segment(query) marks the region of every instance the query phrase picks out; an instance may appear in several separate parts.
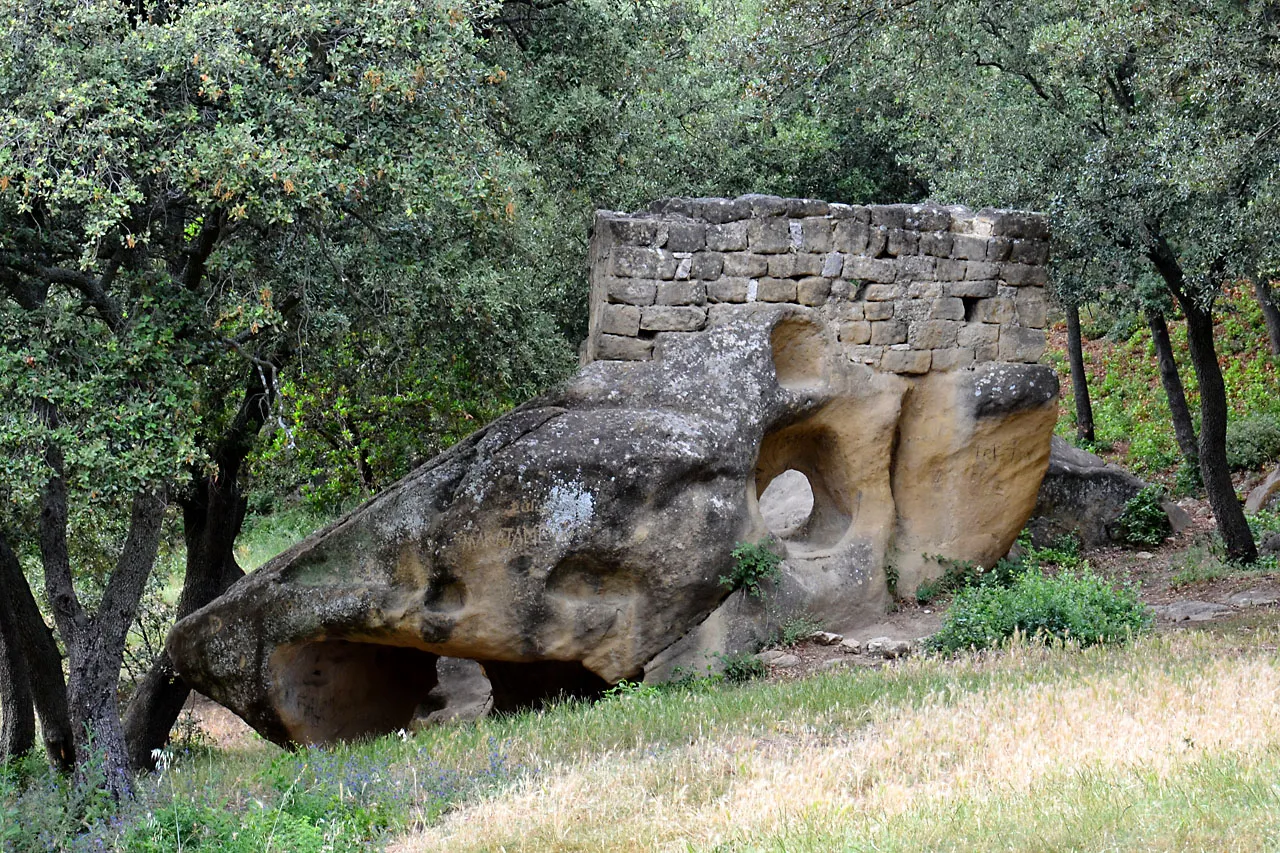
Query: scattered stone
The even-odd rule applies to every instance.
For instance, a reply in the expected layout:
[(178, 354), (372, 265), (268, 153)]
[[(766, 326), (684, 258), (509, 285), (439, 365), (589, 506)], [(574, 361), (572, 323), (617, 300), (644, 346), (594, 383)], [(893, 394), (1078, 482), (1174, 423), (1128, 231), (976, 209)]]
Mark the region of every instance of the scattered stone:
[(886, 659), (894, 659), (910, 655), (912, 651), (912, 643), (907, 640), (899, 640), (887, 637), (878, 637), (868, 641), (866, 645), (866, 653), (871, 656), (882, 657)]
[(1246, 512), (1253, 513), (1269, 508), (1280, 493), (1280, 467), (1278, 467), (1267, 476), (1263, 482), (1256, 487), (1249, 493), (1245, 506)]
[(768, 666), (779, 668), (790, 668), (798, 665), (802, 662), (799, 657), (793, 654), (774, 649), (762, 652), (756, 655), (756, 659)]
[(1139, 551), (1134, 555), (1136, 559), (1145, 560), (1149, 560), (1153, 559), (1155, 555), (1153, 553), (1145, 551)]
[(840, 646), (843, 651), (852, 654), (861, 654), (863, 650), (862, 645), (859, 641), (849, 638), (847, 638), (841, 641)]
[(1208, 621), (1230, 615), (1237, 611), (1233, 608), (1226, 605), (1202, 601), (1191, 600), (1175, 602), (1167, 605), (1157, 605), (1152, 608), (1158, 617), (1171, 622), (1197, 622)]
[(1266, 606), (1280, 602), (1280, 593), (1255, 588), (1234, 594), (1225, 599), (1225, 603), (1235, 608)]
[(843, 642), (845, 638), (841, 634), (822, 631), (816, 631), (807, 638), (817, 644), (825, 646), (830, 646), (839, 644)]

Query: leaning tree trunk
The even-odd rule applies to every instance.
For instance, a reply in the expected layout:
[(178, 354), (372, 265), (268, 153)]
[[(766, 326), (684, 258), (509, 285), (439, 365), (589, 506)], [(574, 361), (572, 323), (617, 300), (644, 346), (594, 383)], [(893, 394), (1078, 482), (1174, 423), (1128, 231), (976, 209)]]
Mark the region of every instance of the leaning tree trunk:
[(1280, 311), (1275, 304), (1273, 291), (1269, 283), (1260, 276), (1255, 276), (1254, 283), (1255, 295), (1260, 306), (1265, 326), (1268, 333), (1271, 355), (1280, 357)]
[(51, 762), (60, 772), (67, 773), (73, 769), (75, 756), (73, 731), (70, 720), (61, 656), (52, 633), (44, 621), (15, 553), (4, 536), (0, 533), (0, 597), (6, 610), (0, 614), (0, 619), (15, 626), (18, 646), (23, 657), (33, 702), (40, 721), (40, 728), (45, 750)]
[(26, 754), (35, 744), (35, 715), (25, 657), (21, 652), (16, 623), (7, 600), (0, 595), (0, 763)]
[(1225, 386), (1216, 354), (1212, 313), (1189, 292), (1183, 271), (1172, 249), (1164, 238), (1158, 236), (1150, 256), (1171, 294), (1180, 304), (1186, 317), (1189, 351), (1199, 385), (1201, 420), (1199, 447), (1200, 468), (1209, 501), (1230, 560), (1250, 564), (1258, 559), (1257, 548), (1232, 482), (1226, 452), (1226, 432), (1228, 409)]
[(1155, 347), (1161, 382), (1166, 395), (1176, 439), (1188, 469), (1195, 470), (1199, 468), (1199, 454), (1197, 437), (1172, 346), (1166, 321), (1162, 313), (1155, 309), (1144, 309)]
[(1067, 318), (1068, 348), (1072, 386), (1077, 418), (1077, 438), (1080, 443), (1092, 445), (1095, 441), (1095, 426), (1084, 364), (1079, 312), (1079, 306), (1074, 302), (1064, 300), (1064, 310)]
[[(218, 469), (215, 477), (197, 476), (190, 496), (183, 501), (184, 536), (187, 554), (183, 588), (178, 605), (177, 618), (182, 619), (214, 600), (244, 573), (234, 558), (234, 544), (244, 519), (246, 503), (238, 488), (240, 468), (268, 414), (273, 389), (255, 372), (246, 387), (239, 411), (212, 453)], [(131, 762), (136, 769), (154, 769), (156, 752), (163, 748), (191, 690), (177, 674), (166, 651), (161, 651), (146, 673), (132, 697), (123, 718)]]

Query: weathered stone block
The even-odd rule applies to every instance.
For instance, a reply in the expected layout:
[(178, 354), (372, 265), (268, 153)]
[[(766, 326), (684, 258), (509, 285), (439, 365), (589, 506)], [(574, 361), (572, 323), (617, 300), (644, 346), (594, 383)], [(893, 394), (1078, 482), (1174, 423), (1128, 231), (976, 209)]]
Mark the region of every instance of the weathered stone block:
[(886, 233), (886, 249), (888, 254), (897, 257), (916, 255), (919, 251), (919, 232), (896, 228), (889, 228)]
[(750, 205), (741, 199), (705, 198), (693, 199), (694, 216), (714, 225), (729, 223), (748, 218), (751, 214)]
[(936, 258), (924, 256), (908, 256), (897, 259), (897, 280), (901, 281), (924, 280), (934, 280), (937, 276), (936, 271), (938, 262)]
[(608, 334), (601, 334), (596, 346), (596, 358), (603, 360), (629, 360), (633, 361), (648, 360), (652, 357), (654, 342), (633, 337), (627, 337)]
[(786, 206), (786, 215), (792, 218), (825, 217), (829, 213), (830, 207), (828, 202), (816, 199), (798, 198), (786, 198), (785, 202)]
[(950, 227), (951, 215), (948, 209), (940, 206), (925, 204), (927, 205), (912, 205), (907, 208), (905, 215), (905, 228), (923, 232), (932, 232), (945, 231)]
[(891, 349), (884, 352), (880, 365), (880, 369), (891, 372), (906, 374), (922, 374), (929, 371), (931, 363), (931, 352), (916, 350), (897, 350)]
[(968, 368), (974, 364), (976, 359), (975, 352), (972, 348), (956, 347), (957, 348), (941, 349), (932, 351), (930, 371), (943, 371)]
[(1047, 262), (1048, 254), (1048, 243), (1044, 241), (1015, 239), (1012, 244), (1008, 260), (1015, 263), (1042, 266)]
[(921, 232), (920, 237), (919, 249), (921, 254), (942, 258), (950, 258), (952, 249), (953, 237), (949, 232)]
[(628, 279), (610, 278), (607, 283), (607, 295), (610, 302), (638, 305), (652, 305), (655, 299), (657, 287), (657, 281), (642, 279)]
[(715, 280), (707, 282), (705, 286), (708, 300), (712, 302), (733, 303), (746, 302), (748, 287), (748, 280), (744, 278), (722, 277)]
[(833, 232), (833, 247), (838, 251), (849, 254), (859, 254), (864, 252), (867, 246), (870, 227), (867, 221), (856, 219), (845, 219), (835, 221)]
[(958, 259), (975, 260), (981, 261), (985, 259), (987, 248), (987, 238), (969, 234), (958, 234), (953, 236), (952, 256)]
[(663, 254), (657, 249), (628, 246), (617, 246), (612, 249), (611, 258), (611, 274), (620, 277), (658, 279), (663, 260)]
[(1045, 349), (1046, 341), (1045, 331), (1038, 329), (1030, 329), (1012, 325), (1005, 325), (1000, 329), (999, 348), (999, 358), (1003, 361), (1034, 363), (1040, 359)]
[(891, 301), (887, 302), (870, 302), (864, 303), (864, 315), (867, 320), (877, 321), (890, 319), (894, 316), (895, 306), (894, 302)]
[(1012, 241), (1010, 238), (997, 236), (989, 239), (986, 257), (986, 261), (991, 262), (1003, 262), (1008, 260), (1011, 251)]
[(600, 330), (602, 334), (634, 337), (638, 334), (641, 314), (641, 308), (633, 305), (613, 304), (605, 304), (602, 309)]
[(841, 325), (839, 332), (839, 338), (841, 342), (849, 344), (860, 345), (869, 344), (871, 337), (871, 323), (864, 320), (852, 320)]
[(1047, 272), (1044, 267), (1009, 262), (1003, 265), (1001, 271), (1001, 278), (1010, 285), (1017, 286), (1025, 286), (1030, 285), (1043, 286), (1047, 284)]
[(870, 212), (868, 206), (858, 205), (849, 205), (832, 203), (830, 207), (829, 215), (835, 220), (846, 220), (850, 219), (869, 224), (870, 220)]
[(760, 278), (758, 284), (756, 298), (762, 302), (796, 302), (797, 286), (794, 280), (771, 278)]
[(910, 324), (927, 319), (932, 307), (933, 300), (927, 299), (902, 299), (895, 303), (894, 319)]
[(703, 307), (655, 305), (643, 309), (640, 329), (647, 331), (696, 331), (705, 325), (707, 314)]
[(806, 218), (799, 221), (799, 245), (795, 247), (800, 251), (818, 253), (824, 253), (832, 250), (833, 236), (833, 224), (830, 220), (823, 218)]
[(897, 204), (893, 205), (874, 205), (870, 207), (871, 225), (900, 229), (905, 227), (908, 205)]
[(730, 252), (745, 251), (748, 247), (747, 225), (746, 221), (733, 221), (722, 224), (708, 226), (705, 237), (706, 245), (709, 250), (721, 252)]
[(1045, 327), (1046, 323), (1047, 307), (1045, 294), (1043, 288), (1025, 287), (1018, 289), (1015, 299), (1016, 314), (1018, 324), (1025, 327), (1040, 329)]
[(908, 284), (905, 296), (912, 299), (935, 299), (949, 295), (946, 283), (932, 281), (919, 281)]
[(797, 283), (797, 301), (801, 304), (808, 306), (817, 306), (825, 303), (830, 295), (831, 285), (831, 279), (815, 276), (810, 276), (802, 279)]
[(777, 217), (772, 217), (767, 219), (753, 219), (748, 221), (748, 239), (750, 250), (755, 253), (766, 254), (775, 254), (788, 252), (791, 247), (791, 239), (788, 220)]
[(667, 250), (673, 252), (696, 252), (705, 248), (705, 237), (706, 227), (705, 223), (692, 221), (687, 222), (673, 221), (668, 224), (668, 238), (666, 244)]
[(965, 273), (965, 278), (971, 280), (987, 280), (999, 278), (1002, 266), (1000, 264), (982, 261), (969, 261)]
[(723, 255), (709, 251), (695, 254), (691, 260), (690, 278), (708, 280), (720, 277), (723, 272)]
[(943, 349), (957, 346), (957, 335), (960, 324), (953, 321), (941, 320), (924, 320), (911, 325), (907, 341), (912, 349), (923, 350)]
[(819, 274), (824, 277), (834, 279), (840, 277), (842, 273), (844, 260), (843, 255), (837, 252), (829, 252), (822, 260), (822, 265)]
[(1006, 297), (998, 296), (990, 298), (979, 299), (974, 308), (973, 320), (977, 322), (999, 324), (1009, 323), (1013, 321), (1015, 314), (1015, 308), (1013, 300)]
[(1047, 222), (1043, 216), (1019, 211), (1002, 211), (992, 232), (997, 236), (1002, 236), (1038, 240), (1048, 240), (1050, 231)]
[(883, 302), (896, 300), (902, 298), (904, 291), (904, 287), (899, 284), (872, 284), (867, 287), (863, 298), (868, 302)]
[(866, 248), (863, 253), (866, 257), (877, 258), (881, 257), (885, 254), (887, 245), (887, 235), (888, 229), (882, 226), (873, 226), (868, 233), (868, 240)]
[(967, 323), (958, 330), (957, 342), (960, 347), (969, 348), (980, 348), (986, 346), (994, 346), (998, 343), (999, 333), (999, 326), (976, 323)]
[(747, 194), (739, 198), (739, 200), (750, 205), (751, 215), (758, 218), (765, 217), (776, 217), (786, 215), (787, 211), (787, 199), (776, 196), (760, 194)]
[(767, 257), (768, 265), (768, 275), (777, 278), (789, 278), (795, 275), (796, 261), (798, 256), (793, 254), (783, 254), (781, 255), (771, 255)]
[(947, 287), (948, 292), (951, 296), (965, 298), (988, 298), (996, 295), (998, 284), (996, 280), (989, 279), (981, 281), (964, 281), (948, 282)]
[(616, 244), (645, 247), (652, 246), (657, 235), (658, 225), (657, 220), (651, 218), (629, 217), (618, 217), (607, 220), (607, 226)]
[(963, 299), (952, 297), (933, 299), (928, 317), (931, 320), (963, 320), (965, 312)]
[(676, 280), (686, 280), (691, 277), (692, 261), (692, 253), (683, 252), (673, 254), (677, 264), (674, 276)]
[[(865, 303), (860, 302), (841, 302), (836, 307), (836, 313), (837, 319), (841, 321), (858, 320), (864, 319), (864, 315)], [(833, 299), (840, 298), (837, 293), (842, 285), (847, 287), (847, 283), (839, 280), (832, 284), (832, 295)]]
[(948, 259), (941, 259), (937, 262), (936, 269), (936, 276), (939, 281), (958, 281), (965, 278), (968, 266), (968, 262), (964, 260)]
[(655, 304), (660, 305), (699, 305), (705, 303), (707, 297), (704, 283), (700, 281), (671, 281), (659, 283), (657, 290)]
[(862, 345), (855, 345), (848, 348), (847, 353), (851, 362), (878, 366), (886, 349), (882, 346)]
[(729, 277), (753, 278), (766, 275), (768, 268), (767, 260), (764, 256), (745, 253), (732, 253), (723, 255), (722, 275)]
[(875, 345), (889, 345), (907, 342), (907, 324), (896, 320), (887, 320), (885, 321), (872, 321), (871, 326), (871, 333), (870, 344)]
[(870, 282), (889, 283), (894, 281), (898, 273), (894, 261), (855, 256), (846, 258), (844, 266), (844, 278), (849, 279), (857, 279)]

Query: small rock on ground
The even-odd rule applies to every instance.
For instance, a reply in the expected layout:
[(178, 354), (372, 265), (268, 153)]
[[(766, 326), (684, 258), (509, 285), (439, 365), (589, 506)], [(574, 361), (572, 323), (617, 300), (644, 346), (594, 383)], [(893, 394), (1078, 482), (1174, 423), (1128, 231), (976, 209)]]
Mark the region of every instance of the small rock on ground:
[(808, 639), (819, 645), (828, 646), (839, 644), (843, 642), (845, 638), (841, 634), (822, 631), (817, 631), (810, 635)]
[(1274, 604), (1280, 601), (1280, 593), (1259, 589), (1251, 589), (1231, 595), (1225, 599), (1224, 603), (1233, 607), (1245, 607), (1264, 606)]
[(798, 656), (775, 649), (765, 651), (756, 655), (756, 659), (769, 666), (780, 668), (787, 668), (799, 665), (802, 662)]
[(1234, 608), (1226, 605), (1209, 602), (1192, 600), (1175, 602), (1167, 605), (1158, 605), (1152, 608), (1157, 616), (1168, 621), (1175, 622), (1189, 621), (1194, 622), (1207, 621), (1229, 615), (1235, 612)]
[(880, 637), (869, 640), (866, 644), (866, 654), (891, 659), (908, 656), (912, 650), (912, 644), (906, 640), (897, 640), (887, 637)]

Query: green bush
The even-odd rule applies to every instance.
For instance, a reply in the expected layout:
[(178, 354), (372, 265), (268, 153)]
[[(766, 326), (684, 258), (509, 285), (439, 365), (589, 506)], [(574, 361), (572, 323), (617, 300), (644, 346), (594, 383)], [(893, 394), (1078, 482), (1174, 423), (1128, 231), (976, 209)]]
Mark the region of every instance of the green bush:
[(787, 648), (794, 646), (822, 629), (823, 625), (817, 620), (806, 614), (798, 616), (793, 616), (784, 620), (778, 630), (776, 642), (777, 646)]
[(1163, 508), (1164, 492), (1159, 485), (1151, 485), (1144, 488), (1127, 502), (1116, 523), (1121, 540), (1132, 545), (1156, 546), (1162, 543), (1172, 532), (1168, 517)]
[(1048, 577), (1037, 567), (1031, 567), (1006, 587), (988, 584), (967, 588), (958, 593), (948, 612), (942, 629), (928, 641), (932, 650), (948, 654), (962, 650), (990, 648), (1019, 633), (1036, 640), (1070, 640), (1083, 646), (1120, 641), (1149, 630), (1152, 623), (1151, 613), (1131, 587), (1114, 588), (1085, 567)]
[(767, 675), (767, 666), (753, 654), (746, 652), (718, 655), (723, 666), (723, 679), (731, 683), (744, 683)]
[(758, 543), (740, 543), (732, 552), (735, 563), (730, 574), (720, 576), (719, 581), (721, 585), (733, 590), (742, 588), (752, 597), (762, 600), (764, 593), (761, 583), (767, 580), (775, 581), (781, 576), (781, 557), (769, 550), (769, 540), (765, 539)]
[(1226, 441), (1228, 463), (1233, 470), (1246, 470), (1259, 468), (1280, 458), (1280, 416), (1269, 412), (1248, 416), (1228, 424)]

